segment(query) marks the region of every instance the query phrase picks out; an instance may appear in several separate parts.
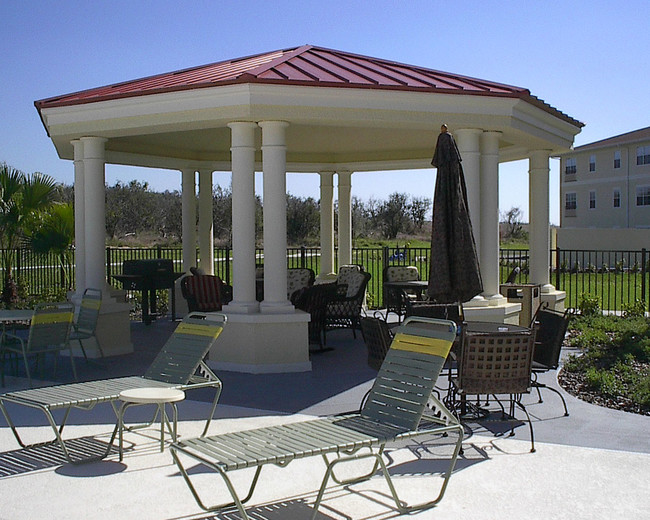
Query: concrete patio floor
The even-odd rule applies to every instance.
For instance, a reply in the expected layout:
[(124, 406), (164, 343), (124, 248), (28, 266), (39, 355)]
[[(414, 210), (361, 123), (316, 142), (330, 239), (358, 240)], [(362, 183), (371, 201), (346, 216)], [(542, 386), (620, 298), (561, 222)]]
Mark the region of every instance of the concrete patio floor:
[[(483, 426), (473, 423), (464, 442), (464, 450), (442, 502), (435, 508), (408, 516), (426, 519), (526, 517), (536, 519), (646, 518), (650, 507), (650, 451), (650, 418), (597, 407), (564, 394), (571, 414), (565, 418), (559, 397), (547, 391), (541, 404), (533, 393), (524, 400), (533, 419), (537, 452), (531, 454), (527, 426), (516, 427), (514, 437), (495, 436)], [(157, 428), (125, 434), (126, 449), (124, 461), (119, 463), (116, 450), (103, 461), (78, 465), (67, 464), (55, 447), (21, 449), (0, 415), (0, 519), (36, 518), (59, 519), (237, 519), (237, 513), (208, 514), (201, 512), (179, 474), (167, 449), (160, 454)], [(328, 333), (328, 341), (336, 350), (312, 356), (313, 369), (310, 373), (262, 375), (218, 373), (225, 386), (210, 434), (272, 424), (357, 408), (375, 373), (365, 363), (365, 348), (361, 339), (354, 340), (349, 329)], [(308, 518), (325, 467), (320, 457), (293, 461), (285, 470), (270, 466), (262, 471), (260, 483), (248, 507), (250, 517), (259, 520)], [(430, 496), (440, 483), (439, 472), (450, 445), (432, 439), (389, 447), (388, 453), (395, 482), (405, 499), (422, 500)], [(379, 476), (347, 490), (339, 486), (329, 486), (318, 519), (384, 519), (398, 517), (384, 481)], [(136, 352), (130, 355), (85, 362), (77, 358), (79, 376), (84, 380), (142, 373), (176, 324), (161, 319), (149, 327), (134, 322), (131, 329)], [(85, 449), (107, 442), (116, 420), (110, 405), (100, 405), (90, 412), (73, 411), (64, 436)], [(200, 434), (208, 407), (209, 395), (196, 391), (179, 405), (179, 434), (185, 438)], [(17, 424), (24, 426), (28, 441), (48, 440), (52, 433), (44, 418), (32, 409), (12, 407)], [(223, 492), (214, 475), (199, 467), (191, 469), (208, 492)], [(8, 377), (6, 391), (26, 386), (26, 379)], [(144, 419), (149, 410), (137, 406), (129, 416), (129, 421)], [(63, 359), (57, 381), (69, 381), (69, 366)], [(544, 374), (544, 382), (557, 388), (555, 373)], [(234, 482), (245, 482), (250, 474), (243, 471)], [(207, 499), (217, 501), (223, 494)]]

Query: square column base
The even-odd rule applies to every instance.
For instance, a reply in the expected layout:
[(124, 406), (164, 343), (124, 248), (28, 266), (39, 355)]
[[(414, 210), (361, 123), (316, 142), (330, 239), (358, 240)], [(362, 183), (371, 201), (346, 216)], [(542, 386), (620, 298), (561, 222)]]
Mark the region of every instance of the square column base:
[(256, 374), (267, 373), (311, 372), (311, 363), (309, 359), (308, 324), (310, 318), (310, 314), (299, 310), (292, 310), (286, 313), (261, 313), (247, 314), (228, 312), (227, 306), (220, 314), (225, 314), (228, 319), (223, 331), (216, 344), (209, 353), (208, 366), (217, 371), (230, 371)]
[(503, 323), (519, 325), (519, 316), (522, 305), (519, 303), (510, 303), (504, 298), (498, 306), (469, 306), (469, 304), (464, 304), (463, 310), (466, 321), (470, 322), (477, 321), (497, 323)]

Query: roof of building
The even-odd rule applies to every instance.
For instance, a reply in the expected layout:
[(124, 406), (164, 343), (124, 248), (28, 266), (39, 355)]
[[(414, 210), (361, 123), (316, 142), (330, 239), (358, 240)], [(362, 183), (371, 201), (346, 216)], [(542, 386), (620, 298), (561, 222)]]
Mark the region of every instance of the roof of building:
[(636, 130), (601, 140), (574, 148), (573, 152), (578, 152), (607, 147), (611, 147), (635, 143), (637, 142), (650, 140), (650, 127), (640, 129)]
[(39, 111), (46, 108), (76, 105), (123, 98), (243, 83), (271, 84), (328, 87), (362, 88), (500, 97), (519, 98), (574, 125), (582, 127), (582, 123), (532, 95), (528, 89), (376, 58), (308, 45), (296, 47), (185, 69), (36, 101), (35, 105)]

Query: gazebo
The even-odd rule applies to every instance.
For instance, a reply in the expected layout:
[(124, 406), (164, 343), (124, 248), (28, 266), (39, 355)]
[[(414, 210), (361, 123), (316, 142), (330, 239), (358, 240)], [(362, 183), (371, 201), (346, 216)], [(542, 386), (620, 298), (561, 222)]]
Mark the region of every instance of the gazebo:
[[(223, 309), (230, 319), (218, 352), (210, 354), (216, 368), (256, 372), (309, 370), (307, 315), (294, 309), (286, 297), (286, 172), (320, 175), (321, 225), (321, 279), (332, 275), (334, 264), (334, 194), (338, 197), (338, 264), (351, 263), (351, 194), (354, 172), (429, 169), (436, 133), (444, 121), (454, 135), (462, 155), (485, 293), (467, 305), (492, 321), (507, 320), (520, 309), (499, 295), (498, 171), (500, 162), (529, 159), (530, 237), (530, 281), (542, 285), (543, 298), (553, 304), (564, 298), (549, 281), (549, 158), (569, 149), (583, 124), (534, 96), (527, 89), (340, 51), (307, 45), (196, 67), (37, 101), (36, 107), (61, 159), (74, 160), (77, 288), (106, 287), (104, 254), (105, 240), (104, 169), (107, 163), (177, 170), (182, 177), (184, 271), (193, 265), (197, 238), (194, 200), (198, 173), (198, 239), (201, 268), (213, 273), (212, 204), (212, 174), (216, 171), (232, 172), (233, 222), (233, 301)], [(264, 301), (255, 299), (255, 171), (263, 171), (264, 249)], [(105, 312), (116, 306), (106, 290)]]

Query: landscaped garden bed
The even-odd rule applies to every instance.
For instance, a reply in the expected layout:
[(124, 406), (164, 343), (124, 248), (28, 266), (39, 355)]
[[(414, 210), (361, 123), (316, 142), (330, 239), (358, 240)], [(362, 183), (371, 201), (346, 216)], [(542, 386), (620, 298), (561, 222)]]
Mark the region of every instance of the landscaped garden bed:
[(641, 315), (643, 310), (630, 306), (621, 316), (603, 315), (598, 312), (589, 312), (583, 313), (572, 320), (567, 340), (568, 346), (578, 349), (578, 353), (570, 355), (566, 360), (558, 378), (561, 386), (569, 393), (581, 399), (598, 405), (644, 415), (650, 415), (650, 321)]

